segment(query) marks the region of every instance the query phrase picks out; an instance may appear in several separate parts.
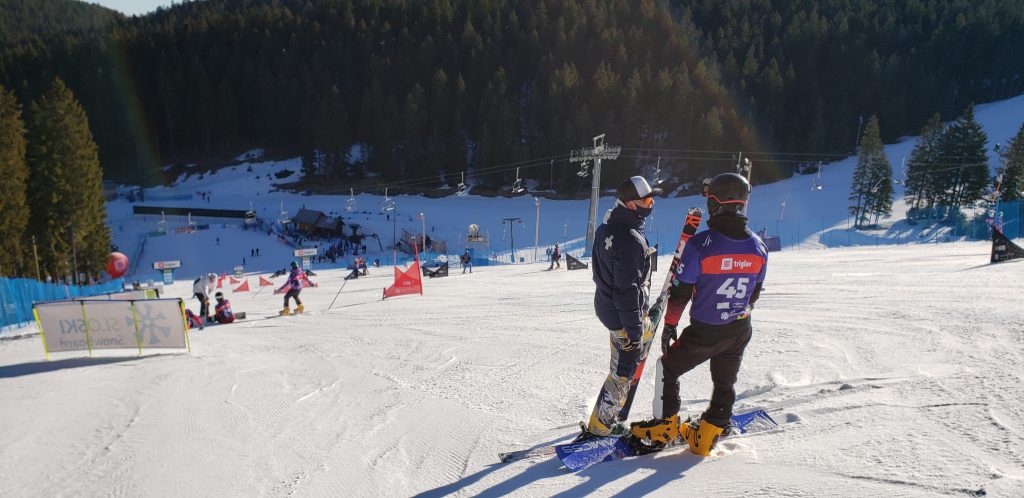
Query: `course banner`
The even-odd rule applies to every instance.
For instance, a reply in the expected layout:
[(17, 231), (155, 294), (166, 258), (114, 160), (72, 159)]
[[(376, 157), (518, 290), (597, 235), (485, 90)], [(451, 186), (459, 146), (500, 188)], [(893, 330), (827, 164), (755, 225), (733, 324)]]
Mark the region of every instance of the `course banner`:
[(141, 353), (142, 349), (166, 348), (177, 349), (187, 349), (188, 345), (181, 303), (180, 299), (153, 299), (149, 300), (92, 300), (37, 303), (35, 307), (37, 322), (46, 353), (103, 349), (136, 349)]
[(104, 294), (86, 297), (75, 298), (75, 300), (144, 300), (156, 295), (145, 290), (134, 290), (132, 291), (128, 291), (117, 293)]

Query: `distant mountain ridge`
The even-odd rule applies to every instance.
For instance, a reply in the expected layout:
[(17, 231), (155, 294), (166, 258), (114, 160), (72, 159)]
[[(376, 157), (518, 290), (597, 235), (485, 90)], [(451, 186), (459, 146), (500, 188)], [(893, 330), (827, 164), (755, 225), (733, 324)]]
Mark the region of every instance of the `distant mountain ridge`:
[(99, 5), (73, 0), (0, 0), (0, 45), (11, 45), (35, 39), (45, 40), (62, 33), (77, 32), (106, 28), (113, 22), (124, 17), (118, 12)]
[[(590, 186), (569, 162), (569, 151), (591, 143), (592, 136), (606, 132), (609, 144), (623, 146), (623, 155), (604, 172), (605, 187), (656, 166), (681, 185), (733, 166), (738, 151), (758, 164), (755, 184), (790, 176), (795, 166), (849, 155), (867, 118), (877, 113), (883, 142), (914, 134), (934, 112), (950, 120), (970, 104), (1009, 98), (1024, 88), (1024, 0), (977, 0), (973, 2), (878, 0), (873, 2), (762, 0), (436, 0), (431, 2), (368, 0), (207, 0), (183, 3), (130, 19), (103, 8), (59, 0), (0, 0), (7, 36), (53, 41), (0, 46), (0, 80), (26, 107), (59, 75), (86, 108), (107, 179), (154, 184), (167, 164), (221, 163), (245, 150), (260, 148), (275, 158), (303, 156), (303, 183), (343, 190), (362, 183), (368, 191), (386, 183), (404, 191), (437, 190), (467, 180), (479, 193), (502, 190), (518, 177), (568, 195), (585, 195)], [(84, 9), (82, 19), (60, 21)], [(513, 163), (523, 165), (519, 172), (501, 168)]]

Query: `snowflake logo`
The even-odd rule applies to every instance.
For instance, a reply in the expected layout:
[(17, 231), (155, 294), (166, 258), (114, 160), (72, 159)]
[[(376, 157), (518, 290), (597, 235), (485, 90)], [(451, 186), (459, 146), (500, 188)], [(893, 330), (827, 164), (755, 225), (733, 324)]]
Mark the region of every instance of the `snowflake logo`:
[(150, 305), (136, 305), (136, 320), (140, 341), (148, 335), (150, 338), (148, 344), (153, 345), (158, 344), (162, 341), (158, 334), (163, 336), (162, 339), (169, 339), (171, 332), (170, 327), (162, 326), (158, 325), (158, 320), (167, 320), (166, 316), (161, 312), (157, 312), (154, 316), (154, 307)]

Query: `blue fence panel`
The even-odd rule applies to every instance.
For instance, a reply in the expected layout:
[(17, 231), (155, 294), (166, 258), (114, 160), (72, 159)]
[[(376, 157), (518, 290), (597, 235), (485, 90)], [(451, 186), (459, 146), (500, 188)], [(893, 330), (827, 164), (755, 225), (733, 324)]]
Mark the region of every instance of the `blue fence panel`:
[(1022, 217), (1024, 217), (1024, 202), (1020, 201), (1014, 201), (1010, 202), (1000, 202), (998, 206), (998, 214), (995, 221), (1002, 225), (1003, 234), (1012, 240), (1021, 237), (1022, 233)]
[(0, 327), (25, 323), (34, 320), (32, 309), (34, 302), (59, 300), (103, 294), (121, 292), (123, 288), (123, 279), (119, 279), (99, 285), (85, 286), (66, 285), (40, 282), (30, 279), (12, 278), (0, 278)]

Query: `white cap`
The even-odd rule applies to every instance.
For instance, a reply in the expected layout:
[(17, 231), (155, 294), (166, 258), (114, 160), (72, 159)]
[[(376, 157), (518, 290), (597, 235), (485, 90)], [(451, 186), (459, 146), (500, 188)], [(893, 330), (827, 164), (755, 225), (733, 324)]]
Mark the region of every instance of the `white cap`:
[(631, 178), (621, 183), (618, 188), (617, 195), (618, 199), (624, 202), (647, 198), (654, 195), (658, 195), (662, 193), (662, 189), (658, 188), (651, 188), (645, 178), (641, 176), (632, 176)]

